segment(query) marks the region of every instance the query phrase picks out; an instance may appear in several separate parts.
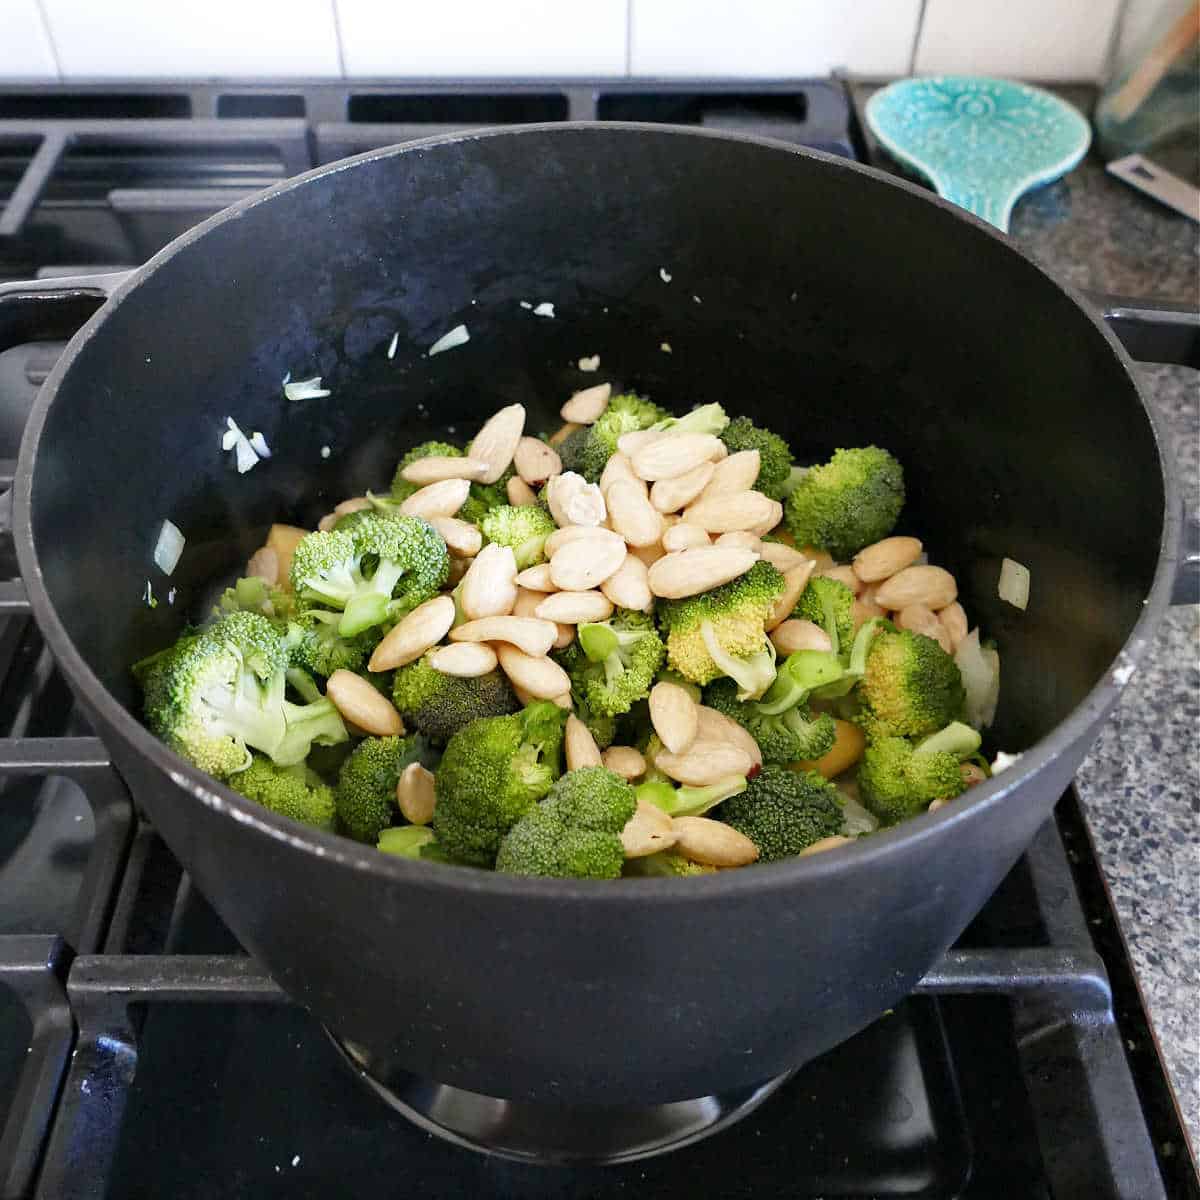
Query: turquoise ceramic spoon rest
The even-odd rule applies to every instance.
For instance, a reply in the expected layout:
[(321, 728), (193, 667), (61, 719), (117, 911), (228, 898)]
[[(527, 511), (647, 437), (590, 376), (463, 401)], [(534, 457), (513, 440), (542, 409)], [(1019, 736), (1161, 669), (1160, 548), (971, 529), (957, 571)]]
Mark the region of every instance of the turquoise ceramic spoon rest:
[(903, 165), (928, 178), (939, 194), (1007, 232), (1013, 204), (1026, 191), (1057, 179), (1077, 165), (1090, 146), (1090, 126), (1076, 109), (1041, 89), (1005, 80), (968, 76), (939, 76), (898, 81), (872, 96), (865, 109), (869, 127), (884, 149)]

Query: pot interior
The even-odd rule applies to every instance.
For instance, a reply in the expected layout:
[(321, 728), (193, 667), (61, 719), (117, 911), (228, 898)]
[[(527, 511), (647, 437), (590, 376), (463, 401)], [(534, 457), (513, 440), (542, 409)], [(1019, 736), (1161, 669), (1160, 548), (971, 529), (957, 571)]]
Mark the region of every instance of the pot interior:
[[(1005, 242), (895, 184), (844, 164), (756, 143), (658, 128), (561, 127), (519, 130), (382, 153), (285, 189), (177, 242), (71, 351), (37, 444), (31, 491), (34, 543), (49, 595), (78, 651), (121, 705), (140, 711), (129, 664), (171, 641), (212, 602), (212, 579), (235, 574), (275, 520), (311, 526), (341, 498), (386, 488), (401, 451), (431, 436), (466, 439), (495, 408), (520, 400), (533, 431), (557, 428), (559, 405), (576, 389), (605, 379), (678, 410), (714, 400), (787, 436), (799, 462), (822, 460), (836, 447), (878, 442), (903, 461), (910, 496), (899, 530), (924, 538), (932, 560), (954, 572), (968, 617), (1000, 646), (1004, 678), (993, 744), (1019, 750), (1051, 730), (1110, 666), (1138, 617), (1156, 565), (1165, 498), (1154, 437), (1133, 385), (1101, 333), (1059, 289)], [(220, 443), (229, 415), (247, 432), (262, 430), (274, 456), (241, 476)], [(998, 600), (996, 583), (1004, 555), (1031, 568), (1031, 605), (1022, 613)], [(183, 558), (169, 581), (152, 563), (153, 544), (167, 516), (187, 535)], [(289, 403), (280, 391), (284, 374), (322, 377), (331, 397)], [(427, 347), (462, 322), (471, 341), (430, 359)], [(578, 371), (577, 360), (599, 353), (597, 373)], [(143, 601), (148, 579), (159, 605)]]

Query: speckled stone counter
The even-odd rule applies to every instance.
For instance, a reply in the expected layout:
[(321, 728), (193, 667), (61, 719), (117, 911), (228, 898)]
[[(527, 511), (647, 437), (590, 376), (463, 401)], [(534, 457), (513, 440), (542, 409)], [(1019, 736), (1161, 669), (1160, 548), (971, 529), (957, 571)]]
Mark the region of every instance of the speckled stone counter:
[[(1172, 610), (1078, 777), (1078, 787), (1151, 1019), (1195, 1149), (1200, 1150), (1200, 608), (1194, 606)], [(1200, 231), (1196, 225), (1110, 177), (1094, 153), (1067, 177), (1018, 201), (1011, 224), (1011, 237), (1057, 277), (1087, 291), (1200, 303)], [(1194, 510), (1200, 508), (1200, 373), (1183, 367), (1142, 366), (1139, 377), (1180, 464), (1183, 487)], [(1181, 139), (1150, 157), (1195, 184), (1200, 173), (1200, 153), (1194, 139)], [(1058, 93), (1088, 114), (1092, 103), (1091, 89), (1063, 88)], [(873, 88), (855, 88), (859, 104)]]

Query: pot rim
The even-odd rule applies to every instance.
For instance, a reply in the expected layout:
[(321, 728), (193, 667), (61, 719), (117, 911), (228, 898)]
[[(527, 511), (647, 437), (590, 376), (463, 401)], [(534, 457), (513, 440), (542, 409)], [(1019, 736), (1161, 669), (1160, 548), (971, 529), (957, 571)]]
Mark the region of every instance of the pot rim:
[[(557, 903), (613, 904), (654, 893), (655, 900), (693, 903), (701, 894), (713, 900), (763, 890), (785, 890), (795, 882), (813, 883), (831, 874), (857, 870), (903, 846), (914, 846), (1002, 804), (1028, 781), (1088, 734), (1113, 706), (1139, 664), (1167, 608), (1177, 562), (1182, 513), (1174, 459), (1165, 446), (1163, 430), (1137, 384), (1128, 354), (1104, 321), (1075, 288), (1059, 280), (992, 226), (917, 184), (838, 156), (759, 136), (641, 122), (593, 121), (540, 123), (444, 134), (370, 151), (316, 168), (240, 200), (179, 236), (129, 276), (70, 341), (37, 396), (24, 430), (13, 487), (13, 530), (18, 563), (35, 618), (55, 658), (74, 689), (128, 745), (195, 800), (261, 836), (343, 868), (371, 872), (405, 887), (547, 899)], [(972, 225), (979, 235), (1002, 243), (1077, 307), (1109, 347), (1148, 419), (1158, 457), (1165, 500), (1157, 567), (1141, 613), (1118, 655), (1076, 708), (1001, 775), (976, 786), (947, 806), (821, 854), (763, 864), (750, 871), (727, 871), (706, 879), (623, 879), (617, 887), (605, 886), (609, 881), (549, 879), (506, 875), (481, 869), (397, 858), (335, 833), (321, 831), (276, 814), (218, 782), (167, 747), (107, 690), (82, 656), (59, 619), (44, 582), (32, 528), (32, 489), (36, 449), (60, 387), (82, 350), (137, 287), (209, 231), (310, 182), (381, 159), (422, 154), (438, 146), (487, 138), (553, 135), (575, 136), (590, 130), (736, 142), (815, 161), (823, 168), (861, 176), (866, 186), (896, 189), (940, 209), (951, 219)]]

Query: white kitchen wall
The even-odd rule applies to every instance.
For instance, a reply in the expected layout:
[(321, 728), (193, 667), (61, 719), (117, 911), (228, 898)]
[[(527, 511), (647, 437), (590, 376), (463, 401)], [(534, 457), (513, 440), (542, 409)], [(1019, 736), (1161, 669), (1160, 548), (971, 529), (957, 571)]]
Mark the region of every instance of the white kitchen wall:
[(790, 77), (825, 74), (838, 68), (864, 76), (895, 76), (910, 72), (976, 71), (1047, 80), (1094, 79), (1102, 75), (1118, 11), (1127, 3), (1146, 5), (1154, 0), (442, 0), (431, 5), (427, 0), (0, 0), (0, 79), (188, 78), (385, 76), (402, 77), (669, 76)]

